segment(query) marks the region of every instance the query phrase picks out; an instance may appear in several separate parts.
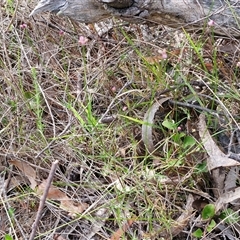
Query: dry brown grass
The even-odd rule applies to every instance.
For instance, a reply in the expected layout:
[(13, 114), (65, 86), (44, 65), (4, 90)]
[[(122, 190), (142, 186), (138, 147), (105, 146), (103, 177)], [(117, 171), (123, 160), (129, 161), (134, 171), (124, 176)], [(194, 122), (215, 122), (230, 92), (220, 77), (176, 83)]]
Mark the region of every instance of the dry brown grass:
[[(176, 100), (184, 102), (191, 98), (211, 110), (218, 110), (218, 106), (204, 96), (197, 94), (200, 90), (225, 105), (236, 121), (239, 113), (239, 102), (238, 83), (239, 71), (236, 65), (239, 60), (235, 52), (226, 53), (215, 52), (216, 45), (226, 48), (231, 41), (223, 40), (212, 40), (210, 36), (189, 36), (181, 32), (163, 28), (132, 25), (115, 20), (111, 20), (95, 25), (86, 25), (48, 14), (27, 18), (33, 6), (32, 2), (19, 2), (17, 10), (11, 1), (1, 3), (0, 16), (0, 79), (1, 83), (0, 96), (0, 163), (1, 167), (0, 234), (4, 239), (28, 239), (39, 206), (39, 198), (29, 186), (29, 182), (22, 172), (9, 164), (8, 160), (20, 160), (29, 164), (37, 173), (36, 181), (40, 182), (48, 177), (52, 162), (59, 161), (53, 184), (75, 201), (85, 203), (89, 206), (85, 212), (74, 217), (70, 217), (67, 212), (60, 209), (58, 201), (47, 201), (37, 230), (36, 239), (119, 239), (118, 233), (124, 239), (194, 239), (192, 233), (198, 228), (206, 230), (205, 222), (198, 217), (201, 212), (200, 205), (204, 202), (213, 202), (217, 199), (212, 190), (214, 187), (210, 173), (202, 171), (200, 167), (206, 159), (196, 127), (198, 120), (198, 112), (190, 108), (164, 105), (164, 111), (158, 111), (155, 117), (157, 127), (154, 131), (154, 142), (157, 146), (153, 155), (147, 152), (141, 140), (141, 131), (144, 115), (152, 103), (164, 96), (169, 96)], [(168, 119), (181, 123), (178, 129), (169, 130), (160, 125), (168, 113)], [(179, 130), (183, 132), (183, 137), (192, 136), (196, 142), (191, 146), (184, 148), (182, 139), (176, 139), (176, 134)], [(223, 225), (225, 230), (230, 227), (232, 239), (237, 239), (239, 235), (238, 222)], [(201, 236), (205, 239), (218, 239), (219, 231), (223, 236), (223, 231), (216, 227), (210, 233), (206, 232)], [(87, 37), (89, 42), (84, 46), (78, 43), (79, 36)], [(220, 131), (214, 127), (214, 119), (209, 116), (209, 124), (214, 132)], [(168, 59), (163, 59), (164, 49), (167, 49)], [(192, 210), (191, 200), (196, 204)], [(220, 222), (219, 217), (215, 216), (216, 221)], [(186, 207), (190, 213), (186, 213)]]

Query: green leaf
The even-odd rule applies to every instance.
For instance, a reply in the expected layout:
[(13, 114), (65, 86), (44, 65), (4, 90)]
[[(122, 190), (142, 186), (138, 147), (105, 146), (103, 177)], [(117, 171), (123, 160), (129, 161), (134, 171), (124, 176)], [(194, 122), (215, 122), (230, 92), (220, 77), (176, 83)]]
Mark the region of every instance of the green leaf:
[(184, 139), (183, 143), (183, 147), (185, 148), (194, 146), (196, 142), (195, 138), (194, 138), (190, 136), (186, 136)]
[(201, 238), (203, 234), (203, 231), (199, 228), (194, 232), (192, 234), (194, 237)]
[(13, 238), (8, 234), (7, 233), (4, 237), (4, 240), (13, 240)]
[(204, 220), (212, 218), (215, 214), (215, 208), (214, 204), (208, 204), (203, 208), (202, 213), (202, 217)]
[(167, 119), (163, 121), (162, 124), (163, 126), (170, 130), (173, 130), (177, 128), (177, 125), (174, 120), (171, 120)]
[(216, 226), (216, 222), (212, 219), (208, 226), (207, 227), (207, 232), (211, 232), (214, 228)]

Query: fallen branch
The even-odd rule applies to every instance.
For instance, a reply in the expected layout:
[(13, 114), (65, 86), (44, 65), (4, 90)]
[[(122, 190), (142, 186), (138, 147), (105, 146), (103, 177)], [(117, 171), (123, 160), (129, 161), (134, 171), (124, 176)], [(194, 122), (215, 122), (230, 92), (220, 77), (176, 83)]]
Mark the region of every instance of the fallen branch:
[(59, 15), (64, 15), (81, 22), (88, 23), (93, 23), (113, 16), (130, 22), (141, 23), (147, 23), (162, 24), (174, 28), (183, 28), (189, 31), (196, 30), (204, 30), (222, 35), (240, 37), (240, 1), (230, 0), (221, 1), (223, 0), (170, 0), (172, 1), (164, 0), (41, 0), (29, 16), (46, 11), (53, 12)]

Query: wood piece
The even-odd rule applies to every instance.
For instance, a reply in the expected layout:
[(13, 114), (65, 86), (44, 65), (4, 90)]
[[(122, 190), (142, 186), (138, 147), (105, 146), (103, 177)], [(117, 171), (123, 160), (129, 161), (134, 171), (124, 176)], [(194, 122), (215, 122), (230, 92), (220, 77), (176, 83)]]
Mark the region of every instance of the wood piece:
[(240, 37), (240, 0), (129, 0), (129, 4), (124, 0), (41, 0), (31, 14), (31, 15), (45, 11), (55, 12), (60, 15), (64, 15), (84, 23), (93, 23), (109, 17), (114, 16), (130, 22), (141, 23), (151, 23), (167, 25), (167, 26), (175, 28), (183, 28), (189, 31), (206, 29), (210, 31), (214, 30), (215, 33), (220, 35)]

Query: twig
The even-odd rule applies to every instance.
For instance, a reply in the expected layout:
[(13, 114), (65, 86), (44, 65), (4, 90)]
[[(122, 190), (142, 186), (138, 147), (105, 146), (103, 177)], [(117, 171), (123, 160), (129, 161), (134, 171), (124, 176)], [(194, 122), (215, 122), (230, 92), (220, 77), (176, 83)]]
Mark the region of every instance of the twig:
[(47, 196), (51, 185), (52, 180), (56, 170), (58, 163), (58, 161), (56, 161), (52, 163), (51, 169), (49, 175), (47, 179), (46, 187), (43, 194), (40, 199), (40, 202), (36, 218), (34, 223), (32, 227), (32, 231), (30, 235), (29, 240), (33, 240), (37, 229), (37, 227), (41, 217), (42, 210), (46, 201)]
[(185, 102), (181, 102), (173, 100), (168, 100), (169, 103), (173, 105), (175, 105), (191, 108), (199, 110), (205, 112), (209, 113), (219, 118), (219, 115), (225, 115), (214, 110), (209, 109), (198, 105), (192, 104)]

